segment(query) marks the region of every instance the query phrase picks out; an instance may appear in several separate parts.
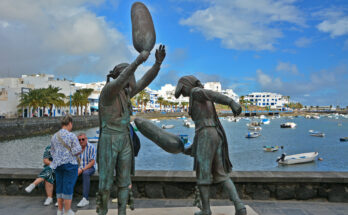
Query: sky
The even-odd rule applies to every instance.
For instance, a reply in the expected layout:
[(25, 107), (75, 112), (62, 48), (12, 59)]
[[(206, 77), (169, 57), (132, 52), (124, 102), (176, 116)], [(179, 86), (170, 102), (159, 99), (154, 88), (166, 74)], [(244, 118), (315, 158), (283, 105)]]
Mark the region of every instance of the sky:
[[(135, 74), (138, 80), (155, 62), (154, 51), (161, 44), (165, 44), (167, 54), (158, 75), (149, 87), (156, 90), (167, 83), (175, 85), (180, 77), (186, 75), (194, 75), (203, 82), (220, 81), (223, 89), (231, 88), (239, 95), (245, 95), (252, 92), (273, 92), (290, 96), (291, 100), (307, 105), (348, 105), (348, 0), (318, 0), (314, 1), (296, 0), (152, 0), (143, 2), (148, 8), (152, 16), (156, 33), (156, 44), (147, 62), (139, 66)], [(132, 46), (132, 25), (130, 16), (131, 6), (136, 1), (104, 0), (0, 0), (0, 77), (19, 77), (23, 74), (53, 74), (57, 77), (84, 83), (104, 81), (108, 72), (118, 63), (133, 62), (139, 53)]]

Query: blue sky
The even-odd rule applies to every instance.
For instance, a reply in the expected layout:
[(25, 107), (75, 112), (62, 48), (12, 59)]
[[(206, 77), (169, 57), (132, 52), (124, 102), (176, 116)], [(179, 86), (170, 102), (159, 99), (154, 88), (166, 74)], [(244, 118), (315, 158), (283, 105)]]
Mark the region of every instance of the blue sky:
[[(221, 81), (223, 88), (232, 88), (239, 95), (257, 91), (269, 91), (291, 96), (292, 100), (301, 102), (308, 105), (348, 105), (348, 38), (348, 1), (340, 0), (318, 0), (314, 1), (288, 0), (157, 0), (153, 1), (143, 1), (148, 7), (152, 15), (157, 36), (156, 45), (165, 44), (167, 49), (167, 55), (159, 75), (149, 87), (156, 89), (166, 83), (175, 84), (182, 75), (196, 75), (202, 82), (211, 81)], [(136, 58), (137, 54), (132, 45), (130, 10), (133, 1), (75, 0), (37, 0), (33, 1), (11, 0), (1, 0), (0, 5), (0, 77), (17, 77), (21, 74), (46, 73), (85, 83), (105, 80), (106, 75), (117, 63), (130, 62)], [(153, 52), (147, 62), (138, 68), (136, 75), (138, 79), (155, 61)]]

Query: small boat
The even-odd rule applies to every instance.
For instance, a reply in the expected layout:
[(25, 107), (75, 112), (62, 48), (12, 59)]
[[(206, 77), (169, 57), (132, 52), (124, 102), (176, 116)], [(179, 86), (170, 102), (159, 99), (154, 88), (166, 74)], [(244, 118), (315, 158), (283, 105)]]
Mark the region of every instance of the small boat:
[(244, 137), (249, 138), (255, 138), (261, 135), (259, 132), (250, 132)]
[(277, 146), (273, 147), (275, 146), (263, 146), (263, 150), (266, 152), (273, 152), (278, 151), (279, 147)]
[(195, 124), (188, 121), (185, 121), (184, 124), (185, 127), (190, 128), (195, 128)]
[(316, 115), (314, 115), (310, 117), (312, 118), (310, 119), (320, 119), (320, 116)]
[(257, 131), (261, 131), (262, 129), (262, 127), (258, 126), (250, 126), (249, 125), (248, 130)]
[(305, 163), (314, 161), (317, 156), (318, 156), (318, 152), (310, 152), (308, 153), (304, 153), (291, 155), (287, 155), (284, 153), (280, 156), (282, 157), (278, 157), (277, 162), (280, 164), (289, 165), (294, 164)]
[(227, 120), (230, 122), (239, 122), (240, 119), (239, 118), (231, 117), (227, 117)]
[(266, 118), (264, 119), (262, 119), (261, 123), (266, 125), (270, 124), (270, 120)]
[(155, 119), (151, 119), (152, 122), (159, 123), (160, 121), (161, 120)]
[(326, 135), (322, 132), (311, 130), (309, 130), (309, 132), (311, 136), (319, 137), (323, 137)]
[(89, 143), (97, 144), (99, 140), (99, 130), (96, 130), (96, 136), (92, 137), (87, 137)]
[(295, 128), (297, 126), (296, 123), (292, 122), (288, 122), (281, 124), (280, 127), (283, 128)]
[(340, 138), (340, 141), (343, 142), (348, 142), (348, 137), (344, 137)]
[(162, 129), (169, 129), (174, 128), (174, 125), (162, 125)]
[(252, 122), (245, 124), (249, 127), (254, 126), (260, 126), (261, 124), (261, 123), (256, 121), (252, 121)]

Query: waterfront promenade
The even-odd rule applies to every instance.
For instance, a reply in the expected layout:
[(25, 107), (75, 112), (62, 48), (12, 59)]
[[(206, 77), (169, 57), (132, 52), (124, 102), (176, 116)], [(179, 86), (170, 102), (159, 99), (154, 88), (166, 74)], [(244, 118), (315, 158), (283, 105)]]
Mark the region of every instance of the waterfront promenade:
[[(243, 201), (259, 215), (348, 215), (348, 203), (337, 203), (313, 201), (270, 201), (248, 200)], [(45, 215), (56, 214), (57, 208), (53, 205), (47, 206), (43, 206), (44, 197), (30, 196), (0, 196), (0, 214), (17, 215)], [(157, 210), (161, 207), (164, 211), (165, 208), (182, 207), (192, 207), (193, 199), (135, 199), (135, 203), (136, 209), (153, 208)], [(72, 209), (76, 212), (83, 210), (91, 210), (93, 213), (96, 207), (95, 202), (95, 198), (90, 198), (90, 205), (81, 209), (76, 207), (76, 205), (80, 199), (74, 198), (72, 205)], [(225, 200), (212, 200), (211, 205), (214, 206), (230, 206), (232, 202)], [(111, 210), (117, 208), (117, 204), (110, 201), (108, 206)], [(234, 215), (232, 212), (227, 215)], [(186, 214), (178, 214), (182, 215)]]

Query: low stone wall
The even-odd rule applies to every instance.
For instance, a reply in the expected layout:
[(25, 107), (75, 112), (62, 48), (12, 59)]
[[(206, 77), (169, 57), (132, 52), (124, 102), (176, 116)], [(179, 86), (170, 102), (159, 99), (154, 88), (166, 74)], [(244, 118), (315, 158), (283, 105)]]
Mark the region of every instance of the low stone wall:
[[(245, 172), (243, 171), (235, 171), (231, 175), (239, 194), (242, 199), (269, 200), (300, 200), (323, 199), (332, 202), (348, 202), (348, 172), (278, 172), (256, 171)], [(134, 197), (139, 198), (194, 198), (195, 178), (195, 173), (191, 171), (136, 171), (136, 175), (132, 177)], [(28, 194), (23, 190), (36, 178), (41, 169), (14, 169), (0, 168), (0, 195), (41, 195), (45, 195), (43, 187), (36, 188), (31, 194)], [(219, 199), (222, 198), (227, 199), (226, 195), (223, 191), (221, 186), (217, 185), (213, 185), (211, 189), (211, 198)], [(96, 174), (91, 179), (91, 185), (90, 196), (94, 196), (98, 188), (98, 175)], [(82, 184), (79, 179), (75, 187), (75, 195), (80, 196), (82, 193)], [(114, 186), (111, 193), (112, 198), (116, 197), (116, 189)]]
[[(48, 134), (53, 133), (61, 128), (60, 120), (61, 122), (62, 117), (41, 117), (39, 118), (26, 118), (4, 119), (0, 119), (0, 141), (27, 137)], [(98, 116), (73, 116), (73, 128), (74, 130), (86, 128), (91, 127), (95, 127), (99, 125), (99, 120)]]

